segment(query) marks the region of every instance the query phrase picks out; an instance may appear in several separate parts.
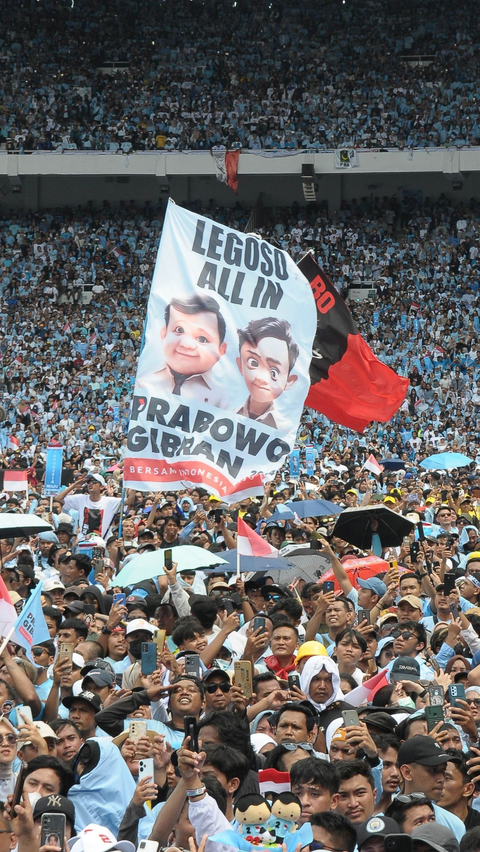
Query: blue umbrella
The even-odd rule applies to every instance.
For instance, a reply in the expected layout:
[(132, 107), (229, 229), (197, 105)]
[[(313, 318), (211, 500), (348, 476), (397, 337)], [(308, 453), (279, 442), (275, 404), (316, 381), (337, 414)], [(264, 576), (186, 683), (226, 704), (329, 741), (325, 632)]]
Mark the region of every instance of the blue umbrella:
[[(243, 572), (255, 572), (275, 570), (288, 570), (293, 568), (292, 564), (286, 559), (280, 556), (275, 558), (270, 557), (244, 556), (240, 556), (240, 570)], [(237, 550), (233, 549), (222, 553), (224, 563), (218, 566), (211, 573), (235, 573), (237, 569)], [(210, 554), (214, 557), (218, 554)]]
[(338, 515), (342, 514), (343, 508), (330, 501), (320, 499), (314, 500), (307, 499), (299, 501), (287, 501), (286, 506), (294, 512), (300, 518)]
[(448, 452), (434, 454), (420, 462), (420, 466), (427, 470), (450, 470), (466, 466), (472, 464), (472, 459), (460, 453)]
[[(164, 567), (164, 549), (136, 556), (127, 563), (113, 580), (111, 585), (123, 587), (142, 582), (165, 574)], [(172, 553), (172, 561), (177, 563), (177, 571), (196, 570), (218, 565), (225, 561), (220, 555), (212, 553), (200, 547), (186, 545), (173, 548)]]
[(386, 458), (379, 461), (378, 463), (383, 466), (385, 470), (395, 471), (407, 468), (406, 467), (406, 462), (399, 458)]
[(295, 515), (293, 511), (284, 504), (278, 504), (274, 512), (267, 520), (268, 522), (275, 521), (286, 521), (295, 519)]

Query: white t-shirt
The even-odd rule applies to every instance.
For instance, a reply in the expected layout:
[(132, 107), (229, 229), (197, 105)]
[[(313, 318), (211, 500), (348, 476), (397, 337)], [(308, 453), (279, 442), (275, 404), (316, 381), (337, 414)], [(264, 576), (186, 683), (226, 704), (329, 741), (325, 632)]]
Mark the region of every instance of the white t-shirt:
[(103, 496), (97, 501), (92, 501), (88, 495), (68, 495), (64, 502), (64, 510), (77, 509), (79, 516), (79, 540), (82, 540), (92, 533), (98, 533), (105, 540), (108, 538), (109, 530), (114, 517), (121, 504), (121, 498)]

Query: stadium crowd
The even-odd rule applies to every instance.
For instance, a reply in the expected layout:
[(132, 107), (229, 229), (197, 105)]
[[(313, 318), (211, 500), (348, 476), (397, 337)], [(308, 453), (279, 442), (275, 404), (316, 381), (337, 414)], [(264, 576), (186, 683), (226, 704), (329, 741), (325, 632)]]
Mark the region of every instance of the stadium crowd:
[[(295, 824), (312, 833), (299, 845), (336, 852), (392, 852), (394, 842), (415, 852), (480, 852), (480, 617), (480, 463), (478, 419), (478, 204), (405, 197), (353, 200), (332, 216), (320, 206), (266, 211), (259, 231), (297, 259), (309, 248), (346, 297), (349, 286), (370, 283), (377, 288), (376, 298), (349, 305), (361, 330), (378, 356), (411, 381), (406, 401), (390, 424), (374, 424), (359, 436), (306, 408), (299, 427), (300, 471), (295, 477), (287, 464), (258, 496), (227, 507), (201, 487), (154, 493), (121, 491), (126, 430), (151, 276), (164, 216), (161, 206), (52, 211), (5, 217), (1, 231), (2, 386), (1, 469), (26, 469), (30, 490), (0, 493), (1, 510), (36, 514), (53, 525), (49, 532), (0, 540), (1, 574), (10, 602), (21, 615), (39, 582), (48, 638), (34, 642), (30, 659), (11, 641), (0, 653), (0, 852), (61, 852), (61, 816), (72, 852), (178, 850), (227, 852), (232, 830), (254, 844), (288, 842)], [(330, 565), (329, 581), (311, 569), (287, 569), (284, 582), (264, 571), (248, 579), (206, 568), (234, 548), (240, 521), (294, 564), (297, 546)], [(337, 510), (380, 503), (413, 522), (424, 520), (425, 542), (412, 531), (387, 547), (372, 539), (372, 549), (361, 550), (333, 532)], [(42, 489), (47, 443), (65, 446), (62, 488), (51, 502)], [(441, 450), (466, 452), (473, 462), (448, 474), (422, 471), (421, 460)], [(149, 578), (124, 584), (118, 572), (158, 551), (161, 555)], [(197, 211), (243, 231), (248, 211), (195, 206)], [(402, 457), (404, 467), (375, 476), (363, 465), (369, 455)], [(367, 555), (378, 561), (363, 579), (348, 564)], [(282, 773), (283, 792), (262, 798), (272, 787), (272, 769)], [(294, 499), (295, 519), (281, 519), (287, 499)], [(330, 500), (329, 514), (320, 513), (310, 498)], [(307, 471), (305, 445), (314, 445), (313, 469)], [(13, 798), (19, 777), (24, 789), (17, 804)]]
[(478, 50), (475, 6), (463, 0), (455, 4), (425, 0), (420, 20), (416, 2), (386, 4), (380, 0), (317, 3), (280, 0), (259, 4), (251, 0), (164, 0), (121, 0), (105, 9), (91, 0), (20, 0), (12, 6), (3, 0), (4, 16), (8, 23), (1, 35), (0, 140), (9, 151), (111, 151), (115, 152), (211, 150), (214, 146), (254, 150), (326, 150), (343, 146), (363, 148), (458, 147), (478, 145), (480, 137)]

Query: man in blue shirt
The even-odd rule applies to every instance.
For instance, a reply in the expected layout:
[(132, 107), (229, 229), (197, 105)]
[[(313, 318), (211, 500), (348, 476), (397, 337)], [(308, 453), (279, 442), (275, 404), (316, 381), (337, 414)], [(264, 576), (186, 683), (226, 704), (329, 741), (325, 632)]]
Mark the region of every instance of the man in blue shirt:
[(403, 794), (408, 795), (415, 793), (422, 793), (434, 803), (435, 817), (437, 822), (450, 828), (459, 840), (465, 833), (465, 827), (462, 821), (456, 816), (435, 803), (441, 798), (444, 788), (447, 762), (456, 759), (442, 750), (442, 748), (432, 737), (419, 735), (407, 740), (401, 745), (398, 755), (398, 764), (403, 781)]

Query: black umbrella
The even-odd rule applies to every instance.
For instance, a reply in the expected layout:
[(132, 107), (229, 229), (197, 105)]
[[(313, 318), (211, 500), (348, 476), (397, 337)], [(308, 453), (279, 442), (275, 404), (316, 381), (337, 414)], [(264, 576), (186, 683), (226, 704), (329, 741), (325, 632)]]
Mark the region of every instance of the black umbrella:
[(53, 530), (53, 525), (46, 521), (34, 514), (26, 514), (8, 512), (0, 514), (0, 539), (23, 537)]
[(372, 536), (377, 532), (383, 547), (401, 546), (404, 537), (409, 535), (415, 526), (413, 522), (383, 505), (346, 509), (337, 519), (332, 534), (366, 551), (372, 547)]
[(378, 464), (382, 465), (386, 471), (397, 471), (402, 469), (406, 469), (407, 462), (397, 457), (392, 458), (386, 458), (379, 461)]
[(293, 545), (282, 546), (281, 553), (293, 566), (289, 575), (283, 572), (276, 578), (274, 566), (272, 565), (273, 570), (269, 570), (269, 576), (272, 576), (275, 582), (287, 583), (292, 581), (295, 577), (309, 582), (316, 581), (324, 572), (332, 567), (331, 559), (326, 551), (316, 548), (311, 547), (307, 544)]

